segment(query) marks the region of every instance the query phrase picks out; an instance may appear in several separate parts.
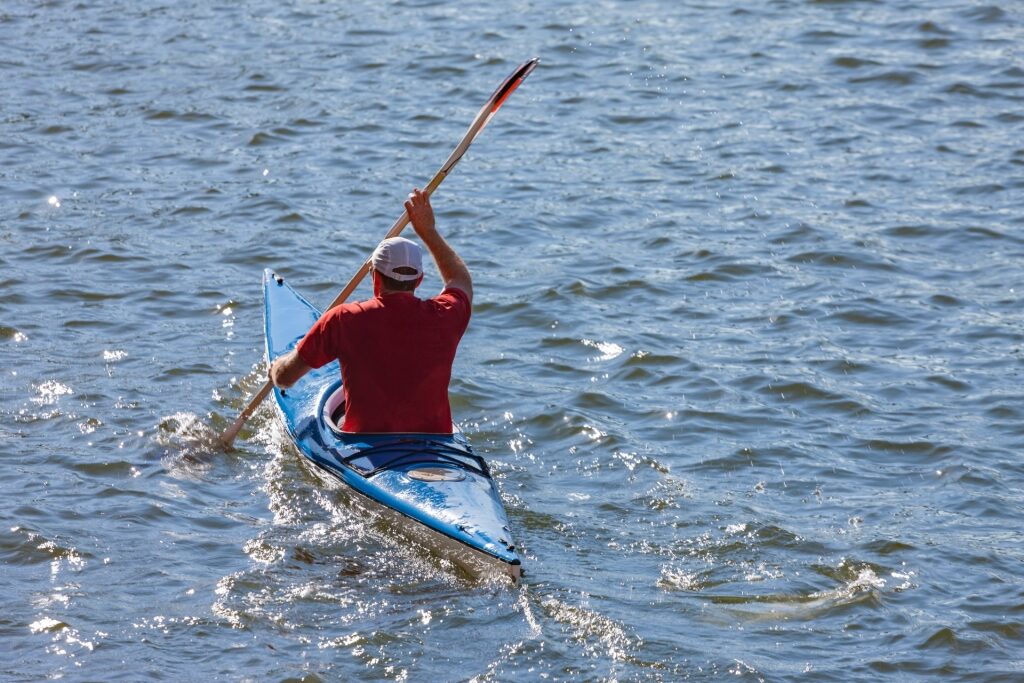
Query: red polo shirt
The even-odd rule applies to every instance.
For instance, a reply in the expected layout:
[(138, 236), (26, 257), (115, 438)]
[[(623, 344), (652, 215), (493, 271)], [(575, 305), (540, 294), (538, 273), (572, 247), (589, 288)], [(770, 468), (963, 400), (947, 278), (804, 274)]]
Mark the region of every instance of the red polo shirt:
[(435, 298), (422, 300), (411, 293), (392, 293), (365, 301), (337, 306), (320, 319), (297, 346), (297, 353), (307, 365), (317, 369), (336, 359), (340, 361), (346, 400), (344, 431), (362, 433), (411, 432), (451, 434), (452, 420), (447, 390), (458, 344), (468, 325), (472, 309), (467, 295), (458, 288), (448, 288)]

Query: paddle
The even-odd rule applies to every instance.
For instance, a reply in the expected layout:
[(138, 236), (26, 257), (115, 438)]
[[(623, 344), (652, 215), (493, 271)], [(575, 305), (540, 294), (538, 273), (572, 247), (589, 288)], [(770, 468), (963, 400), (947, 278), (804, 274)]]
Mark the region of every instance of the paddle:
[[(463, 137), (452, 153), (423, 190), (429, 196), (436, 189), (459, 161), (474, 140), (484, 128), (509, 96), (534, 69), (540, 60), (534, 58), (522, 64), (498, 87), (479, 111)], [(268, 380), (236, 419), (221, 435), (220, 439), (225, 449), (231, 449), (234, 441), (240, 430), (273, 388), (273, 384)], [(351, 294), (370, 270), (371, 264), (368, 259), (360, 268), (339, 295), (330, 303), (325, 312), (343, 303)], [(409, 222), (408, 213), (403, 211), (386, 235), (384, 239), (398, 236)]]

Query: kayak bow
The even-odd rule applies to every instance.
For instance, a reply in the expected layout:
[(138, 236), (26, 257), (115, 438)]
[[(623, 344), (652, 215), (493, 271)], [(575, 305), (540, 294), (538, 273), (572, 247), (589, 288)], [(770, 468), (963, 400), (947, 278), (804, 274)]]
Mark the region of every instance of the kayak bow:
[[(466, 437), (454, 427), (451, 435), (423, 434), (345, 434), (338, 429), (336, 415), (343, 407), (339, 363), (335, 361), (321, 368), (312, 370), (287, 391), (273, 390), (277, 407), (299, 451), (316, 466), (371, 502), (373, 511), (395, 523), (405, 536), (453, 563), (475, 578), (504, 574), (516, 581), (521, 575), (521, 561), (512, 542), (507, 516), (485, 460), (474, 453)], [(268, 362), (293, 349), (322, 314), (269, 269), (264, 275), (266, 349)]]

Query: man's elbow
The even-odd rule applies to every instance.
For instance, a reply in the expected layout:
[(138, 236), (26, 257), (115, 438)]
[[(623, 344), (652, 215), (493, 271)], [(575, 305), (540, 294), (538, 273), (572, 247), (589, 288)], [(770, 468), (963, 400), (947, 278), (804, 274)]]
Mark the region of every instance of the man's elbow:
[(459, 289), (464, 292), (471, 301), (473, 296), (472, 280), (467, 277), (463, 278), (454, 278), (446, 283), (446, 288), (454, 288)]

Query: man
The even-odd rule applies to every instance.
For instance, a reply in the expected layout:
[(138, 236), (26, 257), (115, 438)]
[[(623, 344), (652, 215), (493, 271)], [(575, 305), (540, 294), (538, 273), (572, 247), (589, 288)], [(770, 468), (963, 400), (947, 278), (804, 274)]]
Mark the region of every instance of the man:
[(385, 240), (376, 248), (371, 259), (374, 299), (338, 306), (323, 315), (293, 351), (277, 359), (270, 368), (270, 379), (278, 388), (288, 388), (312, 368), (318, 368), (338, 358), (345, 391), (344, 432), (367, 433), (409, 432), (451, 434), (452, 420), (447, 392), (456, 349), (471, 317), (472, 279), (464, 262), (437, 231), (429, 196), (415, 188), (405, 203), (413, 228), (433, 257), (445, 287), (440, 295), (422, 301), (413, 293), (423, 280), (421, 249), (415, 243), (400, 237)]

